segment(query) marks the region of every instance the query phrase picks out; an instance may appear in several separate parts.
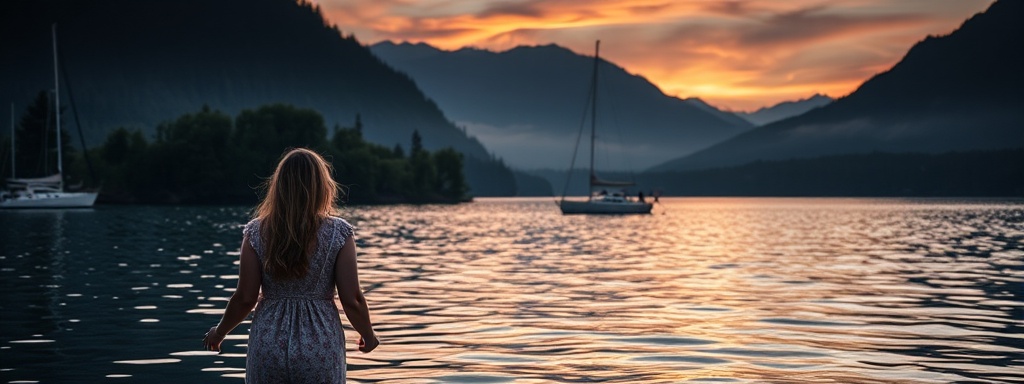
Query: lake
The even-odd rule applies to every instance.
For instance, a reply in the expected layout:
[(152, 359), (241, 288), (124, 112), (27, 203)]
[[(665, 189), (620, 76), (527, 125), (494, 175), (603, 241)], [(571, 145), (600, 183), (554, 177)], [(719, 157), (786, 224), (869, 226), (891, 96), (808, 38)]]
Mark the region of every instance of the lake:
[[(645, 216), (562, 216), (551, 199), (484, 199), (456, 206), (345, 206), (343, 215), (357, 226), (361, 278), (383, 345), (370, 355), (354, 351), (356, 333), (348, 329), (349, 382), (539, 383), (544, 382), (814, 382), (875, 383), (1024, 382), (1024, 199), (666, 198)], [(185, 207), (101, 206), (93, 209), (58, 211), (0, 211), (0, 382), (242, 383), (247, 324), (231, 333), (220, 355), (201, 350), (203, 333), (216, 323), (236, 283), (241, 230), (248, 218), (247, 207)]]

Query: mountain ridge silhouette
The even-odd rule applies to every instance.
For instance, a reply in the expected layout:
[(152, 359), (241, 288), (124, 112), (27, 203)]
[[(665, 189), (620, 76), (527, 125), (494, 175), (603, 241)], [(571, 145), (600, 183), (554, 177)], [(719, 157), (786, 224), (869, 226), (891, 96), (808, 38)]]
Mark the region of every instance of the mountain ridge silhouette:
[[(446, 51), (425, 44), (397, 43), (388, 41), (371, 45), (371, 50), (389, 64), (413, 78), (432, 96), (451, 118), (478, 137), (510, 164), (522, 168), (563, 168), (568, 166), (571, 152), (586, 104), (593, 66), (593, 56), (580, 54), (557, 45), (521, 46), (499, 52), (470, 48)], [(606, 140), (610, 151), (618, 151), (636, 165), (650, 165), (706, 146), (751, 128), (752, 124), (729, 113), (667, 95), (649, 81), (602, 58), (599, 66), (598, 127), (599, 141)], [(618, 140), (611, 140), (618, 133)]]
[(1024, 53), (1018, 48), (1024, 45), (1024, 24), (1019, 22), (1024, 15), (1024, 2), (1000, 0), (994, 3), (985, 11), (968, 19), (956, 31), (944, 36), (929, 36), (913, 46), (899, 63), (866, 81), (854, 92), (831, 103), (803, 114), (759, 127), (700, 151), (651, 167), (648, 172), (683, 171), (734, 166), (761, 160), (781, 160), (843, 154), (868, 153), (872, 151), (938, 153), (951, 151), (984, 150), (1024, 147), (1024, 97), (1020, 91), (1024, 86)]
[(156, 0), (152, 1), (110, 0), (83, 2), (71, 0), (7, 1), (0, 4), (0, 56), (12, 59), (0, 61), (0, 101), (13, 102), (20, 111), (37, 93), (53, 87), (51, 25), (56, 22), (61, 64), (67, 69), (60, 96), (67, 104), (69, 83), (73, 85), (73, 95), (89, 144), (101, 143), (109, 132), (119, 127), (139, 129), (150, 136), (158, 125), (207, 106), (233, 115), (268, 104), (285, 103), (321, 112), (328, 126), (352, 126), (358, 113), (362, 118), (364, 138), (389, 147), (398, 144), (408, 149), (412, 132), (418, 130), (427, 149), (452, 147), (466, 155), (466, 171), (475, 195), (514, 194), (515, 181), (509, 169), (494, 159), (486, 147), (452, 124), (435, 104), (409, 77), (388, 67), (352, 36), (346, 35), (325, 21), (317, 6), (305, 1), (279, 0)]

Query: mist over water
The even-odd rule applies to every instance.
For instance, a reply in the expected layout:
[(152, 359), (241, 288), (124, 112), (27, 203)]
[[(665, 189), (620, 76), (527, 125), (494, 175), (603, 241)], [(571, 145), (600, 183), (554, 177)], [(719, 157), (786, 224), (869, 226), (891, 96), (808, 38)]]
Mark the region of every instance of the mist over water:
[[(886, 382), (1024, 382), (1024, 200), (664, 198), (650, 216), (562, 216), (550, 199), (479, 199), (475, 203), (450, 206), (348, 206), (343, 215), (357, 226), (361, 277), (383, 345), (366, 356), (354, 350), (357, 333), (347, 330), (350, 382), (754, 382), (758, 381), (867, 383)], [(0, 382), (242, 382), (247, 323), (232, 331), (220, 355), (201, 351), (203, 333), (217, 322), (236, 283), (238, 250), (248, 213), (246, 207), (100, 207), (89, 210), (0, 212)]]

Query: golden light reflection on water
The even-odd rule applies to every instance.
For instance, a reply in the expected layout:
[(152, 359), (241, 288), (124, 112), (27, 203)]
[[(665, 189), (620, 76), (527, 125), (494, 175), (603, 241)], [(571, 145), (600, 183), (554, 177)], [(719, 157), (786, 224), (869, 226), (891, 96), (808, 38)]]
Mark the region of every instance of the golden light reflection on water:
[[(369, 296), (387, 343), (379, 354), (353, 357), (355, 366), (367, 366), (351, 375), (366, 379), (430, 378), (440, 381), (571, 380), (664, 381), (714, 379), (865, 382), (899, 380), (946, 382), (984, 376), (1020, 378), (1021, 337), (1007, 332), (1021, 329), (1022, 236), (1021, 207), (866, 200), (793, 200), (680, 199), (667, 202), (651, 216), (619, 217), (560, 216), (548, 201), (483, 200), (473, 205), (417, 211), (414, 220), (400, 207), (379, 207), (353, 213), (362, 237), (363, 282), (374, 287)], [(1003, 351), (980, 353), (1002, 338)]]
[[(345, 214), (358, 228), (361, 275), (383, 345), (369, 356), (354, 351), (356, 334), (349, 329), (349, 379), (354, 382), (656, 382), (715, 381), (837, 382), (841, 383), (991, 381), (1024, 382), (1024, 302), (1024, 202), (873, 199), (663, 199), (653, 215), (620, 217), (561, 216), (549, 199), (482, 199), (466, 205), (353, 207)], [(12, 319), (16, 332), (0, 337), (3, 357), (38, 354), (37, 360), (22, 359), (3, 377), (20, 380), (39, 379), (39, 359), (71, 367), (76, 360), (47, 353), (57, 348), (83, 349), (83, 342), (120, 331), (102, 327), (104, 322), (130, 329), (151, 346), (126, 349), (99, 347), (89, 351), (105, 362), (92, 377), (110, 375), (148, 381), (165, 367), (178, 371), (177, 379), (236, 382), (243, 376), (247, 323), (229, 337), (222, 355), (197, 350), (195, 339), (218, 318), (237, 277), (237, 247), (244, 209), (220, 209), (220, 216), (200, 207), (183, 211), (155, 208), (168, 222), (151, 232), (134, 233), (119, 220), (140, 220), (134, 212), (114, 211), (118, 220), (101, 219), (108, 233), (102, 248), (118, 247), (120, 257), (92, 256), (95, 274), (118, 281), (75, 280), (76, 267), (61, 267), (70, 278), (55, 279), (28, 264), (26, 255), (52, 252), (29, 249), (4, 252), (1, 287), (24, 295), (39, 286), (57, 286), (44, 300), (57, 330), (37, 330)], [(83, 320), (72, 329), (61, 325), (64, 317)], [(147, 239), (141, 246), (124, 239)], [(62, 226), (62, 233), (74, 232), (74, 226)], [(63, 258), (70, 262), (91, 256)]]

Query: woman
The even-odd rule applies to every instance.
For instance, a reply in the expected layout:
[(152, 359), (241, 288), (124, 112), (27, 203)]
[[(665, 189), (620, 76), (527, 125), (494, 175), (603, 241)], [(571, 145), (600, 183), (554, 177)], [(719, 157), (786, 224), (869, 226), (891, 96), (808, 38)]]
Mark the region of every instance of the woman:
[(333, 296), (336, 289), (345, 314), (359, 335), (359, 350), (367, 354), (380, 344), (371, 325), (368, 307), (359, 285), (353, 229), (345, 220), (333, 216), (338, 188), (330, 173), (330, 166), (319, 154), (306, 149), (294, 149), (284, 155), (267, 184), (267, 194), (255, 211), (255, 218), (245, 226), (240, 258), (238, 285), (229, 302), (220, 323), (207, 332), (203, 342), (207, 350), (218, 351), (226, 335), (240, 323), (258, 303), (250, 328), (246, 366), (246, 381), (254, 383), (294, 382), (341, 383), (345, 381), (345, 338)]

